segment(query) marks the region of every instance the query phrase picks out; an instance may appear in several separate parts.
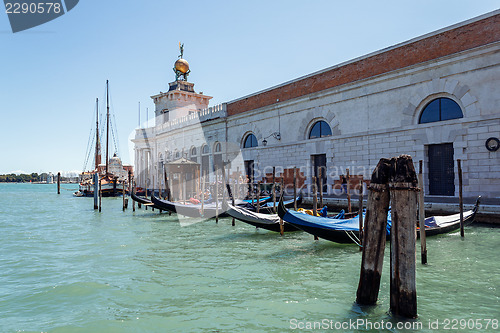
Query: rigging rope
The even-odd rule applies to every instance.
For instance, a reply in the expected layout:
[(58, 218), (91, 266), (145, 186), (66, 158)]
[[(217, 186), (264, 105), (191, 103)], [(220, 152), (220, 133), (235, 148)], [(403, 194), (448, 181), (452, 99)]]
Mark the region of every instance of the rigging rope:
[[(86, 150), (86, 156), (84, 160), (83, 171), (87, 168), (88, 162), (92, 148), (91, 148), (93, 144), (94, 140), (94, 131), (95, 133), (93, 126), (91, 126), (90, 134), (89, 137)], [(95, 123), (95, 117), (93, 116), (92, 118), (92, 122)], [(96, 113), (94, 112), (93, 112), (93, 115)], [(95, 111), (95, 107), (94, 110)]]
[(362, 244), (361, 246), (360, 241), (358, 237), (351, 231), (351, 235), (349, 232), (350, 231), (345, 230), (344, 231), (353, 242), (360, 247), (362, 247)]
[[(90, 154), (92, 153), (92, 149), (88, 149), (83, 171), (87, 168), (89, 159), (91, 155), (94, 155), (94, 159), (93, 159), (95, 162), (95, 156), (94, 154)], [(91, 142), (90, 147), (92, 147), (94, 143), (94, 139), (92, 138)]]
[(119, 148), (119, 141), (117, 131), (117, 124), (115, 116), (113, 101), (110, 94), (110, 112), (111, 110), (110, 116), (112, 116), (112, 122), (110, 118), (110, 121), (111, 129), (115, 151), (118, 157), (119, 155), (120, 157)]

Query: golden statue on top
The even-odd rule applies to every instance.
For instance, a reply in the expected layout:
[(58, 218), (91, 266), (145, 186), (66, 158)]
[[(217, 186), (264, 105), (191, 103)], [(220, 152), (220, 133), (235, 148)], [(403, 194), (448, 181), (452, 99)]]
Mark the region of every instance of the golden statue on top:
[(189, 64), (184, 58), (183, 60), (184, 44), (179, 43), (180, 54), (178, 57), (179, 59), (175, 62), (173, 70), (176, 75), (176, 81), (183, 80), (183, 81), (187, 81), (187, 77), (190, 73)]

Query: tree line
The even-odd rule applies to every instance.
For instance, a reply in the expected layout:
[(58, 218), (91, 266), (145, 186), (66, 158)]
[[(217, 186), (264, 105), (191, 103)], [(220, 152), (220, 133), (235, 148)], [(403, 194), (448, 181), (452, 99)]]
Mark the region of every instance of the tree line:
[(17, 175), (12, 173), (13, 174), (4, 174), (0, 175), (0, 182), (29, 182), (46, 181), (47, 179), (48, 174), (47, 173), (43, 173), (39, 175), (38, 173), (25, 174), (21, 174)]

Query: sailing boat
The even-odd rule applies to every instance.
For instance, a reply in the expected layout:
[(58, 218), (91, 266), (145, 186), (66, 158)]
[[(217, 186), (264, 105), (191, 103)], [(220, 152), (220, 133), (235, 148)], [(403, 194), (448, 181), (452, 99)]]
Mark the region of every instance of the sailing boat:
[[(102, 196), (117, 196), (121, 195), (120, 186), (125, 180), (126, 172), (123, 167), (120, 160), (115, 153), (113, 157), (109, 160), (109, 132), (110, 124), (109, 101), (109, 83), (107, 79), (106, 84), (106, 106), (107, 110), (106, 115), (106, 159), (104, 167), (101, 163), (101, 154), (99, 134), (99, 121), (98, 100), (96, 97), (96, 130), (95, 163), (95, 167), (93, 171), (87, 172), (82, 172), (80, 179), (79, 191), (75, 193), (75, 196), (93, 196), (95, 188), (99, 189), (99, 184), (94, 184), (94, 179), (93, 175), (98, 172), (99, 176), (100, 190)], [(111, 164), (114, 168), (109, 168)]]

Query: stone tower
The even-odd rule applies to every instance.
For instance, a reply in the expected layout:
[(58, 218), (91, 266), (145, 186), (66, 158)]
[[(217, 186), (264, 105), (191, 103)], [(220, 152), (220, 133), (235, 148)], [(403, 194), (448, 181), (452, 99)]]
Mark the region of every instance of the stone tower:
[(160, 94), (151, 96), (155, 104), (155, 111), (156, 125), (160, 125), (166, 122), (192, 114), (208, 107), (211, 96), (207, 96), (194, 91), (194, 83), (187, 82), (187, 77), (190, 71), (188, 62), (183, 57), (183, 46), (179, 42), (180, 54), (173, 68), (176, 78), (174, 82), (169, 83), (169, 88), (168, 92), (160, 92)]

